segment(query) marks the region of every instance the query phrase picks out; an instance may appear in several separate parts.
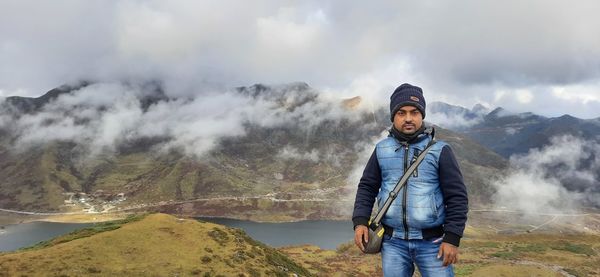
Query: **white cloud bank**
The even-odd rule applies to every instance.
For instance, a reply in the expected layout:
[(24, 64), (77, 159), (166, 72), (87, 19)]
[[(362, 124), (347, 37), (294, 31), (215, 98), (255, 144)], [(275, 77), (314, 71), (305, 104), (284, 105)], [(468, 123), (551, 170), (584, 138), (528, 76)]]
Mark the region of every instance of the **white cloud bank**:
[[(201, 91), (196, 98), (183, 97), (167, 100), (163, 99), (143, 109), (141, 102), (157, 92), (143, 85), (108, 83), (97, 83), (60, 96), (48, 103), (38, 112), (31, 114), (24, 114), (14, 118), (5, 110), (0, 112), (0, 127), (8, 130), (15, 139), (14, 149), (23, 150), (35, 145), (43, 144), (54, 141), (72, 141), (87, 149), (92, 156), (101, 153), (114, 152), (119, 145), (142, 138), (164, 138), (157, 151), (180, 150), (191, 156), (201, 156), (212, 150), (221, 138), (245, 135), (245, 124), (252, 124), (264, 127), (274, 127), (292, 124), (308, 130), (318, 125), (325, 120), (337, 121), (344, 119), (352, 121), (360, 119), (360, 113), (348, 113), (340, 104), (341, 99), (321, 99), (311, 88), (295, 85), (280, 85), (254, 95), (241, 93), (235, 90), (217, 91)], [(318, 158), (318, 153), (300, 153), (291, 149), (283, 149), (282, 155), (289, 158), (298, 157), (314, 160)]]
[(600, 144), (596, 141), (588, 141), (569, 135), (565, 135), (551, 138), (551, 144), (540, 149), (536, 148), (531, 150), (526, 155), (515, 155), (510, 158), (510, 168), (509, 175), (493, 184), (498, 192), (495, 196), (496, 205), (510, 209), (515, 209), (528, 213), (570, 213), (580, 208), (593, 205), (600, 206), (600, 181), (598, 172), (600, 172)]
[[(433, 3), (421, 1), (379, 1), (375, 3), (336, 1), (181, 1), (137, 0), (113, 1), (36, 1), (8, 0), (0, 2), (0, 88), (2, 95), (37, 96), (52, 88), (81, 79), (115, 82), (122, 80), (162, 80), (171, 95), (191, 94), (199, 87), (221, 88), (260, 83), (282, 83), (304, 81), (317, 88), (342, 93), (351, 92), (371, 97), (374, 104), (385, 106), (394, 87), (406, 81), (424, 87), (428, 101), (436, 100), (469, 107), (477, 103), (503, 107), (518, 112), (530, 111), (549, 116), (558, 116), (567, 113), (584, 118), (600, 117), (600, 36), (598, 32), (600, 1), (578, 1), (576, 5), (562, 1), (535, 0), (523, 6), (521, 1), (463, 1), (459, 3)], [(506, 97), (495, 99), (496, 91), (506, 91)]]

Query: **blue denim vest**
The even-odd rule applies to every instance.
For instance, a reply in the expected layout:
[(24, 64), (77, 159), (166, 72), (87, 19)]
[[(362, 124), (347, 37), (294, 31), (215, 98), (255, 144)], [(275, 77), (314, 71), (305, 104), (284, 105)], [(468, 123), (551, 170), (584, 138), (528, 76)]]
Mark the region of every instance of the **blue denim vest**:
[[(438, 140), (427, 153), (425, 158), (408, 180), (407, 185), (400, 191), (383, 218), (382, 223), (394, 229), (392, 236), (407, 239), (422, 239), (422, 229), (438, 227), (444, 223), (445, 215), (445, 208), (439, 182), (438, 163), (441, 152), (446, 143)], [(398, 181), (413, 161), (426, 147), (432, 136), (428, 135), (413, 144), (402, 144), (393, 137), (388, 137), (376, 144), (376, 153), (381, 171), (382, 182), (377, 198), (379, 209), (386, 200)]]

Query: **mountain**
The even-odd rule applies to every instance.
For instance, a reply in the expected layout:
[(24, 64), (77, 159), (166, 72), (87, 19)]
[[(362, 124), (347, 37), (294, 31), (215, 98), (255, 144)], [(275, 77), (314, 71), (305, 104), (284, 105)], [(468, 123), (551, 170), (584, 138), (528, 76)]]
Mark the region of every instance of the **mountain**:
[(51, 90), (39, 97), (35, 98), (28, 97), (12, 96), (6, 97), (4, 102), (1, 102), (2, 106), (0, 106), (4, 111), (8, 111), (14, 114), (23, 114), (35, 112), (39, 111), (44, 105), (57, 98), (61, 95), (66, 94), (72, 91), (88, 86), (90, 83), (85, 81), (72, 85), (65, 85)]
[[(27, 114), (34, 114), (39, 112), (48, 104), (61, 96), (72, 94), (76, 94), (78, 90), (88, 87), (95, 83), (88, 81), (82, 81), (74, 84), (66, 84), (54, 89), (53, 89), (38, 97), (33, 97), (11, 96), (5, 98), (4, 101), (0, 102), (0, 109), (4, 114), (8, 114), (17, 117)], [(158, 81), (149, 81), (139, 85), (144, 93), (139, 99), (141, 108), (146, 111), (148, 107), (161, 101), (166, 101), (170, 100), (163, 91), (162, 84)]]
[(514, 154), (521, 154), (526, 153), (533, 148), (540, 148), (550, 143), (550, 139), (555, 136), (566, 135), (571, 135), (576, 136), (585, 140), (596, 140), (600, 135), (600, 125), (597, 121), (580, 119), (569, 115), (549, 118), (528, 112), (515, 114), (508, 112), (501, 108), (497, 108), (485, 116), (482, 121), (462, 131), (469, 137), (493, 150), (502, 156), (507, 158)]
[[(500, 107), (496, 108), (488, 113), (476, 115), (472, 110), (447, 104), (437, 104), (432, 111), (432, 118), (444, 126), (461, 133), (480, 144), (506, 158), (515, 157), (514, 167), (526, 171), (531, 161), (526, 164), (518, 164), (518, 157), (523, 157), (530, 153), (537, 156), (539, 163), (535, 169), (536, 173), (548, 180), (557, 181), (570, 193), (587, 196), (577, 200), (578, 205), (600, 207), (596, 196), (600, 191), (600, 163), (596, 162), (600, 152), (593, 147), (600, 142), (600, 121), (596, 119), (585, 120), (568, 115), (563, 115), (559, 117), (545, 117), (530, 112), (514, 113)], [(575, 161), (568, 157), (547, 157), (548, 161), (541, 160), (546, 156), (553, 154), (551, 146), (566, 149), (582, 149), (580, 153), (574, 153)], [(459, 121), (466, 124), (454, 124)], [(569, 145), (556, 145), (560, 143)]]
[(0, 254), (0, 274), (8, 276), (24, 275), (35, 276), (214, 276), (275, 276), (313, 276), (310, 272), (279, 251), (252, 239), (241, 230), (191, 219), (182, 219), (164, 214), (152, 214), (142, 218), (135, 219), (123, 224), (104, 223), (66, 235), (21, 251)]
[[(434, 122), (438, 122), (441, 126), (464, 134), (479, 143), (506, 158), (514, 154), (521, 154), (526, 153), (533, 148), (540, 148), (550, 143), (550, 138), (556, 136), (570, 134), (586, 140), (596, 140), (600, 135), (600, 119), (583, 120), (566, 114), (562, 116), (549, 118), (529, 112), (513, 113), (501, 107), (496, 108), (490, 111), (482, 105), (478, 104), (470, 110), (466, 108), (441, 102), (433, 102), (428, 113), (435, 117)], [(457, 125), (456, 121), (465, 123)], [(451, 121), (444, 119), (452, 119)]]
[(489, 112), (487, 108), (479, 104), (476, 105), (470, 110), (466, 108), (437, 101), (435, 101), (427, 105), (428, 112), (425, 119), (446, 128), (461, 132), (470, 126), (477, 123), (482, 120), (482, 117)]
[(460, 106), (453, 105), (438, 101), (434, 101), (427, 106), (428, 112), (438, 114), (443, 114), (447, 116), (454, 116), (459, 115), (467, 119), (472, 119), (477, 118), (482, 110), (486, 108), (480, 105), (474, 107), (473, 110), (470, 110)]
[[(338, 103), (327, 102), (318, 98), (318, 93), (305, 83), (293, 83), (288, 85), (270, 86), (259, 84), (234, 89), (234, 93), (264, 102), (280, 116), (291, 117), (288, 123), (281, 125), (263, 125), (250, 121), (245, 121), (243, 135), (221, 137), (209, 153), (200, 158), (193, 157), (175, 149), (167, 153), (157, 152), (154, 147), (174, 138), (159, 136), (145, 136), (118, 141), (115, 153), (101, 153), (92, 159), (87, 159), (81, 143), (67, 140), (54, 140), (15, 151), (12, 146), (16, 138), (10, 128), (17, 128), (8, 123), (0, 137), (0, 207), (6, 209), (48, 212), (146, 210), (193, 215), (220, 216), (259, 220), (288, 220), (333, 218), (347, 219), (351, 212), (356, 184), (348, 184), (348, 178), (357, 170), (361, 171), (365, 164), (357, 163), (361, 151), (370, 153), (373, 143), (389, 126), (388, 110), (383, 109), (367, 112), (360, 108), (361, 98), (340, 99)], [(462, 167), (473, 205), (488, 203), (492, 190), (488, 183), (507, 168), (506, 160), (465, 136), (437, 126), (437, 137), (451, 144)], [(8, 101), (0, 111), (0, 115), (10, 115), (14, 119), (24, 115), (35, 118), (50, 100), (44, 103), (39, 99), (56, 99), (45, 95), (34, 100), (28, 99), (18, 101), (42, 103), (34, 109), (17, 109)], [(137, 99), (141, 107), (177, 100), (166, 97), (158, 85), (148, 87)], [(79, 87), (69, 91), (61, 90), (61, 95), (75, 95), (83, 89)], [(331, 111), (345, 115), (340, 117), (326, 115)]]
[(487, 114), (491, 111), (486, 107), (481, 104), (476, 104), (471, 110), (472, 113), (480, 115)]

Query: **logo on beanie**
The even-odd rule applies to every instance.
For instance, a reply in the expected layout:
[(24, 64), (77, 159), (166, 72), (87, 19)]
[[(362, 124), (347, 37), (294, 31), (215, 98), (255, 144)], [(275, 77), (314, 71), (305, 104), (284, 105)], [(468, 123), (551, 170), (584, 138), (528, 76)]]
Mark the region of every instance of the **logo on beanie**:
[(410, 96), (410, 99), (416, 102), (419, 102), (419, 98), (415, 96)]

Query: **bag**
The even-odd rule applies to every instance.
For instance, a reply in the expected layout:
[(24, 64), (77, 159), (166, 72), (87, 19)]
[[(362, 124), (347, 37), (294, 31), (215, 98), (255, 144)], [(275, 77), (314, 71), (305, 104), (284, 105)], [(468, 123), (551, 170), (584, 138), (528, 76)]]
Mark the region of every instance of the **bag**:
[(372, 224), (368, 227), (368, 243), (367, 243), (363, 240), (364, 251), (363, 252), (367, 254), (375, 254), (380, 252), (383, 238), (385, 231), (384, 227), (381, 225), (376, 226)]
[(424, 150), (405, 172), (396, 185), (393, 191), (389, 195), (386, 201), (373, 220), (369, 222), (368, 231), (368, 242), (362, 241), (363, 246), (364, 248), (363, 253), (368, 254), (375, 254), (380, 252), (383, 238), (385, 230), (382, 224), (380, 223), (383, 217), (400, 191), (404, 186), (413, 172), (423, 160), (426, 154), (435, 143), (435, 141), (432, 137), (432, 139)]

